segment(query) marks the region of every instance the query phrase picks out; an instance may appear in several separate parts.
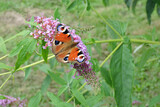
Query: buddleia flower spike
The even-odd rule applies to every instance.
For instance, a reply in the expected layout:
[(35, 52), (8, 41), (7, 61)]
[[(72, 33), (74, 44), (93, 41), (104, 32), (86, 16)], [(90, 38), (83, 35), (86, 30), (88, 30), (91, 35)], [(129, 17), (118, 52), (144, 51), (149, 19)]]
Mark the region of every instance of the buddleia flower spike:
[(85, 57), (85, 62), (81, 64), (76, 64), (78, 63), (71, 64), (73, 65), (73, 69), (74, 67), (78, 73), (79, 76), (82, 76), (87, 80), (85, 81), (93, 87), (99, 87), (100, 83), (99, 85), (99, 80), (96, 76), (95, 73), (92, 68), (92, 63), (90, 62), (90, 58), (89, 54), (87, 50), (87, 48), (83, 43), (81, 40), (81, 38), (77, 35), (75, 34), (75, 30), (73, 29), (74, 30), (70, 30), (72, 37), (73, 35), (74, 42), (78, 42), (80, 43), (76, 46), (79, 47), (81, 49)]

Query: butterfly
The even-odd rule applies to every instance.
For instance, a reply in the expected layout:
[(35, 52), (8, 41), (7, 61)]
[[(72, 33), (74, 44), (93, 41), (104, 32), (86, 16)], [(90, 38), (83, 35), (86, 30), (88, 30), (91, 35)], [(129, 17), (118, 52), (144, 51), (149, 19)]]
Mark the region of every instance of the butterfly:
[(77, 47), (77, 44), (80, 42), (74, 42), (73, 38), (69, 31), (66, 27), (61, 24), (58, 24), (56, 28), (56, 33), (55, 31), (54, 39), (52, 45), (52, 51), (55, 55), (56, 59), (60, 62), (65, 63), (76, 63), (80, 64), (84, 62), (85, 61), (85, 57), (83, 53), (80, 48)]

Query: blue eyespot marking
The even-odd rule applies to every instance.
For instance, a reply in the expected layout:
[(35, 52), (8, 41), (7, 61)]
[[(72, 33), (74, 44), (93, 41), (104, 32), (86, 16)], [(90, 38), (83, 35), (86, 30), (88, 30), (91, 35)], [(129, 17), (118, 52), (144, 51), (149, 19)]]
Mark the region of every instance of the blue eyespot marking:
[(85, 59), (85, 58), (83, 54), (81, 54), (82, 55), (79, 55), (77, 60), (80, 64), (81, 63), (86, 60)]
[(64, 59), (64, 61), (68, 61), (68, 57), (67, 55)]
[(62, 24), (61, 24), (57, 26), (57, 31), (61, 31), (61, 29), (60, 29), (62, 26)]
[(61, 42), (60, 41), (56, 41), (55, 39), (55, 45), (57, 45)]

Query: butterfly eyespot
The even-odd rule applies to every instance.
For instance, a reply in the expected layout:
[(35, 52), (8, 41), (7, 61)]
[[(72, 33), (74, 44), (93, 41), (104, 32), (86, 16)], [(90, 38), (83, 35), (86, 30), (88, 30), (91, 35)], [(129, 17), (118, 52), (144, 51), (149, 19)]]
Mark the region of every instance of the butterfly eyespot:
[(55, 45), (60, 45), (64, 43), (56, 40), (54, 41)]
[[(66, 28), (61, 24), (57, 26), (57, 31), (61, 32), (65, 32), (66, 30)], [(67, 33), (68, 33), (68, 32), (67, 31)]]
[(66, 62), (67, 64), (68, 60), (69, 55), (66, 55), (63, 60), (64, 60), (65, 64)]
[(79, 57), (82, 53), (83, 55), (82, 51), (79, 51), (78, 55)]
[(55, 45), (57, 45), (61, 42), (60, 41), (56, 41), (55, 39)]
[[(82, 63), (85, 60), (85, 58), (83, 54), (81, 51), (78, 53), (79, 54), (77, 60), (79, 63)], [(79, 53), (80, 53), (80, 54)]]
[(61, 30), (63, 31), (64, 30), (64, 26), (60, 28), (62, 29)]
[(65, 56), (64, 61), (67, 61), (68, 59), (68, 57), (66, 57)]
[(62, 24), (59, 24), (57, 27), (57, 31), (58, 31), (62, 30), (60, 29), (62, 26)]
[(82, 59), (85, 57), (83, 56), (78, 57), (81, 59)]

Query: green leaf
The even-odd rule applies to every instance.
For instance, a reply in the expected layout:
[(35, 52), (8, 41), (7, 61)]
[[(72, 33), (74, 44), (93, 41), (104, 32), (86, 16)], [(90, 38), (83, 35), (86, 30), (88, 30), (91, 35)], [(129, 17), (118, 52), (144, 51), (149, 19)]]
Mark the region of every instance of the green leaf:
[(39, 65), (38, 69), (47, 74), (49, 73), (47, 72), (52, 70), (51, 69), (49, 65), (47, 64), (41, 64), (43, 65)]
[[(51, 69), (55, 67), (56, 65), (56, 58), (52, 58), (49, 60), (49, 64)], [(50, 69), (50, 71), (51, 71), (51, 70)]]
[(61, 85), (65, 85), (67, 83), (63, 80), (65, 79), (63, 79), (58, 75), (55, 73), (48, 71), (49, 74), (52, 80), (53, 80)]
[(30, 32), (29, 30), (24, 30), (19, 33), (15, 35), (4, 41), (5, 42), (7, 42), (19, 36), (23, 36), (23, 37), (27, 36)]
[(160, 0), (154, 0), (156, 3), (160, 5)]
[(112, 88), (112, 80), (111, 76), (110, 71), (108, 71), (105, 67), (101, 67), (101, 74), (103, 78), (104, 78), (106, 83), (110, 85)]
[(49, 51), (48, 47), (45, 49), (43, 49), (43, 45), (44, 47), (46, 43), (43, 39), (42, 44), (42, 56), (45, 62), (47, 63), (48, 57), (48, 53)]
[(75, 79), (74, 79), (72, 83), (71, 88), (74, 89), (78, 88), (80, 81), (81, 80)]
[(157, 13), (160, 18), (160, 4), (157, 4)]
[(6, 99), (6, 97), (1, 95), (0, 94), (0, 99)]
[(73, 80), (73, 77), (76, 71), (77, 70), (73, 69), (68, 73), (67, 74), (67, 79), (66, 80), (68, 84), (71, 84)]
[(73, 107), (70, 103), (60, 102), (62, 103), (59, 103), (58, 102), (57, 107)]
[(87, 103), (89, 106), (90, 107), (94, 107), (94, 105), (98, 103), (103, 97), (103, 95), (101, 93), (100, 95), (94, 96), (92, 96), (87, 99), (86, 98)]
[(68, 4), (70, 0), (63, 0), (61, 1), (65, 4)]
[(126, 5), (127, 5), (127, 6), (129, 9), (132, 3), (132, 0), (124, 0)]
[(41, 92), (39, 92), (29, 100), (28, 107), (39, 107), (39, 104), (41, 100), (42, 94), (41, 96)]
[(54, 13), (54, 15), (55, 21), (57, 19), (61, 20), (60, 19), (59, 7), (58, 9), (57, 7)]
[(87, 1), (87, 11), (89, 11), (91, 7), (90, 5), (90, 1), (88, 0)]
[(102, 0), (104, 5), (104, 6), (108, 6), (109, 4), (109, 0)]
[(52, 93), (51, 92), (47, 92), (47, 95), (51, 101), (52, 101), (54, 105), (57, 105), (62, 102), (59, 98), (60, 97), (58, 97)]
[(15, 66), (15, 70), (17, 70), (24, 62), (28, 60), (34, 51), (36, 47), (36, 40), (34, 39), (28, 39), (28, 41), (23, 47), (19, 53), (18, 56)]
[(143, 55), (142, 53), (141, 58), (137, 65), (138, 65), (139, 68), (142, 68), (150, 57), (151, 57), (154, 52), (155, 54), (155, 50), (152, 48), (151, 48), (147, 50), (144, 50)]
[(0, 52), (3, 52), (5, 55), (7, 52), (6, 46), (2, 37), (0, 37)]
[(69, 11), (74, 8), (77, 4), (77, 0), (73, 0), (75, 1), (71, 2), (67, 8), (67, 11)]
[(113, 82), (113, 85), (115, 93), (115, 97), (117, 104), (118, 107), (131, 107), (132, 104), (131, 97), (132, 88), (133, 78), (134, 67), (132, 55), (130, 50), (128, 44), (123, 44), (113, 55), (111, 59), (110, 66), (111, 74)]
[(69, 87), (68, 85), (64, 85), (59, 89), (58, 93), (58, 97), (59, 96), (65, 92)]
[(87, 107), (88, 105), (83, 95), (76, 89), (73, 89), (71, 90), (73, 94), (76, 98), (83, 106)]
[(24, 22), (30, 25), (36, 27), (40, 25), (35, 22), (33, 22), (29, 21), (31, 22), (26, 21)]
[(9, 54), (9, 57), (12, 57), (18, 54), (24, 45), (28, 43), (28, 39), (28, 38), (21, 41), (17, 44), (15, 48), (13, 48)]
[(41, 91), (43, 95), (47, 90), (47, 89), (49, 86), (51, 82), (51, 79), (49, 75), (47, 75), (43, 81), (41, 88)]
[[(30, 34), (31, 31), (29, 30), (24, 30), (19, 33), (15, 35), (16, 36), (21, 36), (25, 37)], [(14, 36), (13, 36), (13, 37), (14, 37)]]
[(0, 69), (3, 69), (10, 70), (14, 67), (12, 67), (0, 62)]
[(149, 107), (153, 107), (155, 104), (160, 103), (160, 95), (153, 97), (149, 103)]
[(132, 10), (135, 15), (135, 10), (137, 3), (139, 0), (133, 0), (132, 6)]
[(29, 68), (26, 68), (25, 71), (25, 76), (24, 80), (28, 80), (27, 79), (29, 76), (32, 70), (30, 66)]
[[(124, 36), (127, 29), (127, 25), (129, 25), (127, 23), (123, 23), (119, 21), (107, 20), (110, 25), (121, 35)], [(117, 34), (107, 25), (106, 26), (107, 30), (109, 33), (111, 37), (115, 39), (115, 38), (119, 38)]]
[(106, 82), (102, 81), (101, 86), (101, 90), (102, 94), (106, 96), (110, 96), (110, 90), (111, 90), (109, 86)]
[(13, 48), (9, 54), (9, 57), (12, 57), (18, 54), (22, 48), (22, 46), (18, 46), (20, 47), (16, 46), (15, 48)]
[[(97, 72), (98, 71), (100, 70), (99, 63), (99, 61), (97, 59), (93, 58), (92, 57), (91, 62), (93, 65), (92, 67), (93, 71)], [(97, 48), (98, 48), (98, 47), (97, 46)]]
[(153, 0), (147, 0), (146, 7), (147, 18), (149, 23), (150, 25), (151, 23), (151, 14), (152, 14), (155, 7), (156, 2)]

